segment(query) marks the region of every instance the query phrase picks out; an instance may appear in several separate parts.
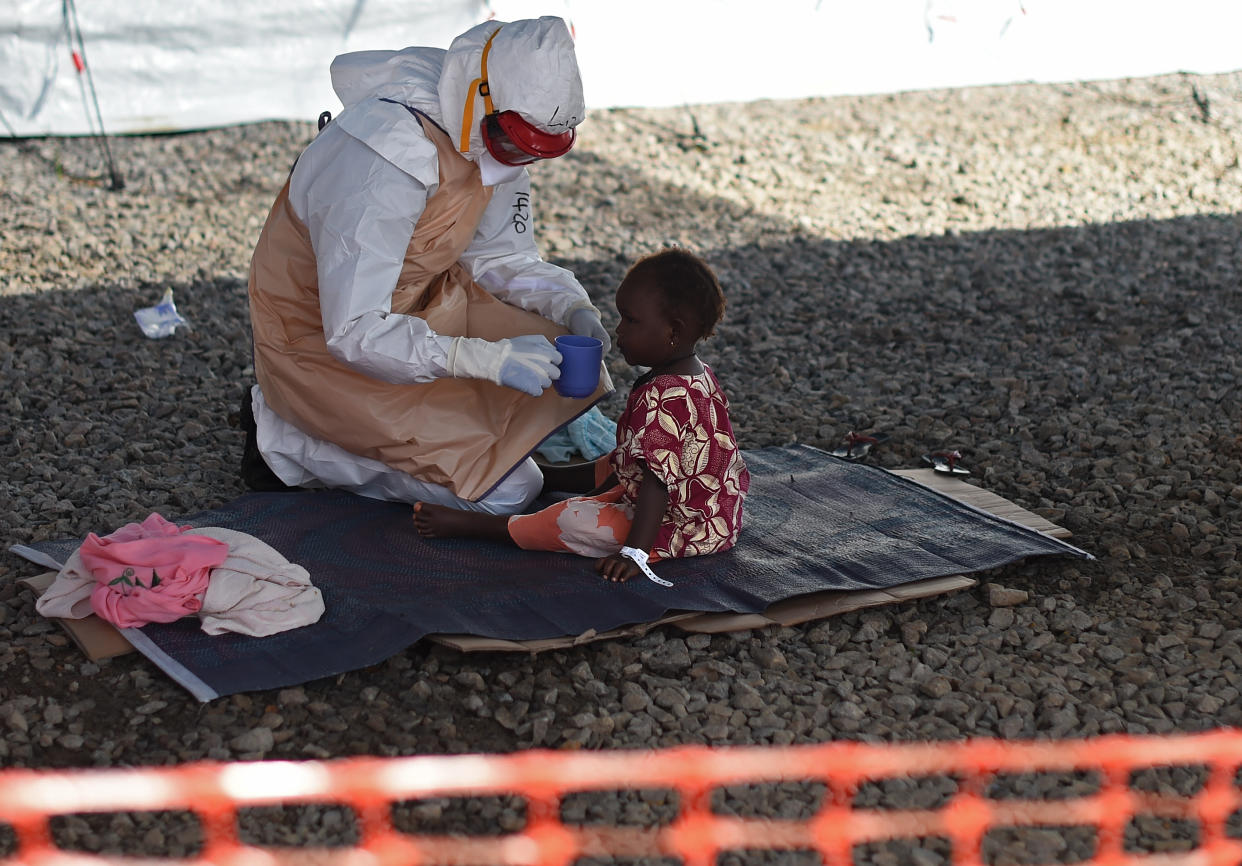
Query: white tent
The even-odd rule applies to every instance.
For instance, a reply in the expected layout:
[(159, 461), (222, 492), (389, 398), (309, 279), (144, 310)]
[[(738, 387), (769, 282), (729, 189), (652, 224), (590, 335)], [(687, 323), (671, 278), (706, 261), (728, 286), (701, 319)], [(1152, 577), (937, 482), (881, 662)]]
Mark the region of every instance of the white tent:
[[(1242, 2), (1235, 0), (867, 0), (627, 0), (621, 4), (593, 0), (267, 0), (197, 0), (181, 4), (164, 0), (0, 0), (0, 134), (27, 135), (95, 133), (100, 119), (109, 134), (204, 128), (269, 119), (314, 119), (323, 110), (339, 110), (328, 80), (329, 61), (339, 52), (420, 44), (446, 46), (455, 34), (491, 16), (506, 20), (543, 14), (564, 15), (574, 27), (588, 104), (592, 107), (681, 104), (893, 91), (997, 83), (1131, 77), (1179, 71), (1210, 73), (1242, 69)], [(73, 51), (85, 54), (86, 72), (76, 70)]]

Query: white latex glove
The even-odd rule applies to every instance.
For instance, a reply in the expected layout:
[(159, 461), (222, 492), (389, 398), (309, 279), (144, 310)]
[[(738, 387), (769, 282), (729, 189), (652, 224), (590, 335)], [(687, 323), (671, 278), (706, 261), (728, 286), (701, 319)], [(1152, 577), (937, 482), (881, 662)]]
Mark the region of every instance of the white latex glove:
[(538, 397), (560, 375), (559, 366), (561, 356), (552, 343), (541, 335), (524, 335), (494, 342), (476, 338), (458, 337), (453, 339), (448, 356), (447, 368), (449, 375), (455, 378), (480, 378), (533, 395)]
[(586, 308), (579, 308), (571, 313), (566, 324), (572, 334), (597, 338), (603, 345), (603, 350), (605, 357), (611, 349), (611, 342), (609, 334), (602, 324), (598, 311)]

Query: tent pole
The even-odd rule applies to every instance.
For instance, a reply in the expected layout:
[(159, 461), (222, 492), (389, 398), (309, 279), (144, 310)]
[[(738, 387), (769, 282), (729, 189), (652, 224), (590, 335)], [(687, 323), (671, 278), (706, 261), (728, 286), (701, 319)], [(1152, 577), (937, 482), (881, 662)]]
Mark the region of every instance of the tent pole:
[[(108, 143), (91, 70), (86, 61), (85, 47), (74, 0), (64, 0), (63, 10), (73, 61), (80, 79), (85, 74), (98, 125), (97, 137), (106, 162), (110, 177), (110, 189), (115, 190), (124, 189), (124, 181), (113, 159)], [(76, 35), (77, 48), (72, 47)], [(88, 110), (88, 124), (90, 119)]]

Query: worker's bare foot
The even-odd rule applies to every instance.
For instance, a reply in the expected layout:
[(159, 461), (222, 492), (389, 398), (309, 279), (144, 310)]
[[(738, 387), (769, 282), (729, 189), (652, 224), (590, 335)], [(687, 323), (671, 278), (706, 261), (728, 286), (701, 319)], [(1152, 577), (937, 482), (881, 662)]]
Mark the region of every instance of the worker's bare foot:
[(424, 502), (414, 504), (413, 522), (420, 535), (429, 538), (472, 537), (492, 538), (507, 540), (507, 517), (462, 510)]

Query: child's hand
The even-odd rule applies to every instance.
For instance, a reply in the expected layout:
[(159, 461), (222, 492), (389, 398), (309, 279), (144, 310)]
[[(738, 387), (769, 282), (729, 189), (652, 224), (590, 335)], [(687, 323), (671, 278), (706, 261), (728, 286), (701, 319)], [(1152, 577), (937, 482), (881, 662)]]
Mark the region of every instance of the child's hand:
[(625, 582), (642, 573), (639, 566), (634, 562), (618, 553), (597, 560), (595, 565), (596, 571), (606, 579), (615, 582)]

